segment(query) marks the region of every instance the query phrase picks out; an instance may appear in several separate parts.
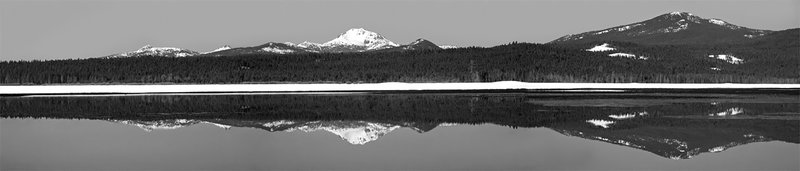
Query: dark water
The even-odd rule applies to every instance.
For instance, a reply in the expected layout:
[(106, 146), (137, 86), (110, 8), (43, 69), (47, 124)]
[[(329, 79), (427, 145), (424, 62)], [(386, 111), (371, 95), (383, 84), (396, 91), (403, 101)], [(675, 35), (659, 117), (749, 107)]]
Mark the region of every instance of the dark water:
[(761, 94), (639, 94), (632, 93), (551, 94), (337, 94), (255, 95), (171, 95), (149, 96), (19, 97), (0, 97), (0, 170), (796, 170), (800, 169), (800, 103), (797, 95)]

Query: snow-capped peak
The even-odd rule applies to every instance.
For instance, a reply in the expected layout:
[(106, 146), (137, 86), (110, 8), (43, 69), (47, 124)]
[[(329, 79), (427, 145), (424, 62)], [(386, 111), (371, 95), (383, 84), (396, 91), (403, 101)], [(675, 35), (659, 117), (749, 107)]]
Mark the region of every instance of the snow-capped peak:
[(338, 45), (353, 46), (366, 46), (366, 49), (369, 50), (380, 49), (392, 47), (396, 47), (399, 45), (385, 38), (381, 35), (367, 30), (362, 28), (353, 28), (340, 35), (340, 36), (321, 45), (326, 46), (334, 46)]
[(692, 16), (693, 14), (686, 12), (674, 11), (676, 12), (670, 12), (669, 15), (685, 16)]

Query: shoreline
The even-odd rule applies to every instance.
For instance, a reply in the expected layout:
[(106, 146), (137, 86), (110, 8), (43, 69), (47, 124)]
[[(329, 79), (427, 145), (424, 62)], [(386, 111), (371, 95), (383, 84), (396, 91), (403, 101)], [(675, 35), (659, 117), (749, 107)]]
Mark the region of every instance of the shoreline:
[(420, 92), (542, 92), (558, 92), (562, 93), (575, 92), (702, 92), (707, 91), (711, 92), (720, 91), (724, 92), (753, 91), (775, 90), (800, 93), (800, 84), (716, 84), (668, 83), (533, 83), (510, 81), (502, 81), (500, 82), (470, 83), (401, 83), (397, 82), (379, 83), (333, 84), (171, 84), (167, 85), (159, 84), (111, 85), (0, 85), (0, 95), (10, 96), (32, 95), (96, 94), (160, 94), (183, 93), (300, 93), (345, 92), (393, 92), (397, 93)]

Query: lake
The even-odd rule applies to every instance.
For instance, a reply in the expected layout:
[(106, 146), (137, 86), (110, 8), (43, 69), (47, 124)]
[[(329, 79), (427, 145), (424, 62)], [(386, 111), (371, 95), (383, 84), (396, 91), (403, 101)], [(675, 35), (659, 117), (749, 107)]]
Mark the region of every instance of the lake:
[(763, 93), (585, 93), (372, 93), (223, 94), (40, 96), (0, 96), (0, 170), (655, 170), (800, 170), (800, 97), (795, 92)]

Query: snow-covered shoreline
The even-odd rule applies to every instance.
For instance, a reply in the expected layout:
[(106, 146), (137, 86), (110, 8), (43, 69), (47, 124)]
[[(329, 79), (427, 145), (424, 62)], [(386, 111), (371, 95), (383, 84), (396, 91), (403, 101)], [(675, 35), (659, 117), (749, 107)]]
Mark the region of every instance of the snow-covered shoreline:
[(662, 89), (666, 90), (675, 89), (679, 90), (694, 89), (800, 89), (800, 84), (699, 84), (677, 83), (532, 83), (509, 81), (486, 83), (400, 83), (396, 82), (382, 83), (338, 84), (186, 84), (164, 85), (11, 85), (5, 86), (0, 84), (0, 94), (10, 95), (31, 94), (131, 94), (154, 93), (223, 93), (282, 92), (347, 92), (370, 91), (456, 91), (495, 90), (626, 90), (649, 89)]

